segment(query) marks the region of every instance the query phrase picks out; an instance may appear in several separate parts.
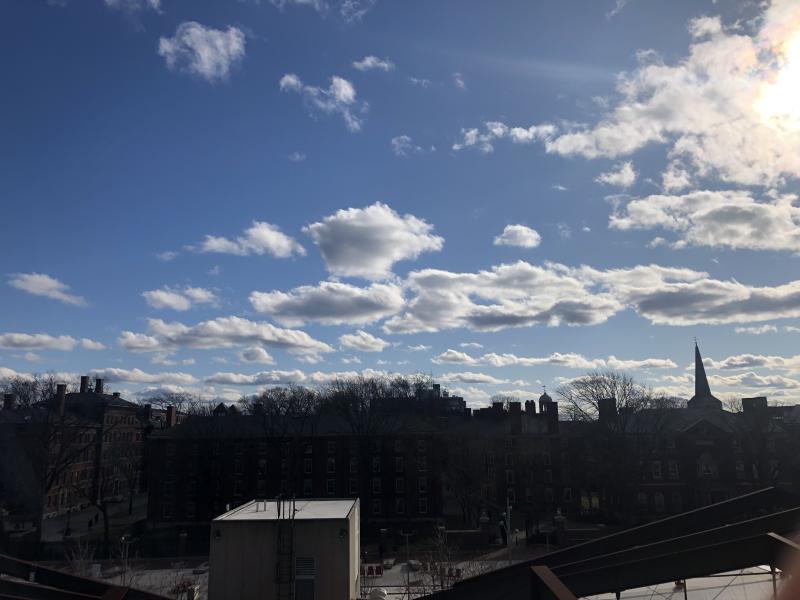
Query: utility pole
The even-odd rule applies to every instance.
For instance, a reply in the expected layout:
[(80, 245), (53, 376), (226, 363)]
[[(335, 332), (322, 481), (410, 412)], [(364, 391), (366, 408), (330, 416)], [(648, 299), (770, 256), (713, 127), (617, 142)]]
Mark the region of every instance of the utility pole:
[(511, 513), (512, 507), (510, 503), (510, 499), (507, 495), (506, 502), (506, 534), (509, 566), (512, 561), (512, 546), (511, 541), (513, 533), (511, 526)]
[(406, 532), (401, 530), (400, 534), (405, 538), (406, 550), (406, 596), (409, 600), (411, 599), (410, 590), (410, 573), (411, 567), (410, 562), (409, 543), (409, 539), (413, 532)]

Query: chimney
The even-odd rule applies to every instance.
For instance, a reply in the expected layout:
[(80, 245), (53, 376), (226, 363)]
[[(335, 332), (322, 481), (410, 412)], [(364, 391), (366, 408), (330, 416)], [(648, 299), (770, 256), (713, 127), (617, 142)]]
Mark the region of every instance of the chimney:
[(56, 393), (54, 400), (53, 408), (60, 417), (63, 417), (65, 409), (66, 384), (57, 384)]
[(742, 409), (745, 417), (749, 419), (758, 417), (764, 418), (768, 413), (768, 403), (766, 397), (753, 397), (749, 398), (742, 398)]
[(166, 413), (166, 428), (170, 428), (176, 425), (176, 410), (175, 406), (168, 406)]
[(97, 394), (103, 394), (103, 388), (104, 380), (101, 378), (96, 378), (94, 392)]
[(527, 400), (525, 403), (525, 413), (529, 415), (535, 415), (536, 413), (536, 404), (534, 400)]
[(120, 397), (120, 392), (113, 392), (113, 397), (119, 399)]
[(5, 393), (3, 399), (3, 410), (8, 410), (8, 411), (16, 409), (16, 395), (13, 393)]
[(80, 381), (80, 393), (85, 393), (88, 391), (89, 377), (87, 376), (81, 376)]
[(610, 423), (616, 420), (617, 415), (616, 400), (613, 396), (610, 398), (601, 398), (598, 403), (598, 418), (601, 423)]
[(144, 407), (144, 420), (149, 423), (152, 419), (152, 405), (150, 404), (145, 404)]
[(521, 419), (522, 417), (521, 404), (519, 401), (509, 402), (509, 414), (511, 421), (511, 430), (512, 434), (517, 434), (521, 433), (522, 426)]

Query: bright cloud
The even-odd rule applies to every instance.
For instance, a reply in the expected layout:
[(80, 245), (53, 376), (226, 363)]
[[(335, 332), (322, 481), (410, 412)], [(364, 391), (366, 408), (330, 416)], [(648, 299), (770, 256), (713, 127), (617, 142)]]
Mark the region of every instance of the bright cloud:
[(637, 174), (634, 169), (631, 161), (616, 164), (611, 171), (601, 173), (596, 179), (598, 183), (626, 188), (631, 186), (636, 182)]
[(102, 343), (88, 338), (77, 339), (67, 335), (55, 336), (43, 333), (30, 334), (26, 333), (0, 333), (0, 348), (15, 350), (53, 350), (70, 351), (79, 346), (84, 349), (89, 350), (102, 350), (106, 348)]
[(296, 74), (286, 74), (280, 79), (279, 86), (281, 91), (301, 94), (306, 105), (313, 113), (332, 114), (339, 113), (344, 120), (347, 128), (351, 131), (360, 131), (362, 124), (362, 119), (357, 114), (366, 112), (368, 105), (357, 101), (356, 90), (351, 82), (339, 76), (330, 77), (330, 86), (326, 89), (315, 86), (305, 85)]
[(239, 355), (240, 361), (247, 363), (270, 364), (274, 364), (274, 358), (265, 350), (259, 346), (250, 346), (242, 351)]
[(268, 254), (277, 258), (287, 258), (296, 254), (302, 256), (306, 254), (305, 249), (291, 237), (281, 232), (277, 226), (264, 222), (254, 221), (251, 227), (245, 230), (242, 235), (233, 240), (228, 238), (207, 235), (198, 249), (200, 252), (230, 254), (239, 256), (258, 255)]
[(384, 203), (376, 203), (363, 209), (354, 208), (344, 209), (304, 228), (321, 251), (328, 269), (333, 275), (356, 277), (377, 280), (391, 277), (394, 263), (403, 260), (415, 259), (423, 252), (442, 250), (444, 239), (433, 234), (433, 226), (412, 215), (400, 215)]
[(767, 324), (761, 326), (743, 327), (736, 327), (734, 331), (737, 333), (742, 334), (761, 335), (769, 333), (775, 333), (778, 331), (776, 326)]
[(190, 21), (179, 24), (172, 38), (160, 37), (158, 52), (165, 60), (168, 68), (181, 71), (213, 83), (226, 80), (231, 70), (242, 61), (245, 55), (246, 40), (243, 31), (236, 27), (230, 26), (225, 31), (204, 26), (196, 22)]
[(148, 373), (138, 369), (105, 368), (103, 369), (94, 369), (90, 371), (90, 376), (104, 379), (110, 383), (118, 382), (131, 383), (163, 384), (184, 385), (191, 385), (198, 382), (197, 378), (190, 374), (178, 372)]
[(386, 72), (392, 71), (395, 67), (394, 63), (387, 59), (381, 59), (373, 55), (369, 55), (358, 61), (354, 61), (351, 66), (360, 71), (380, 70)]
[(69, 286), (54, 278), (48, 275), (40, 273), (16, 273), (9, 276), (9, 285), (15, 288), (37, 296), (41, 296), (57, 300), (64, 303), (76, 306), (87, 306), (85, 298), (69, 293)]
[(208, 289), (196, 287), (186, 287), (181, 289), (165, 287), (160, 289), (146, 291), (142, 293), (148, 305), (157, 309), (170, 309), (178, 311), (185, 311), (199, 304), (217, 305), (218, 299), (214, 293)]
[(365, 352), (380, 352), (392, 344), (387, 341), (372, 335), (362, 330), (358, 330), (355, 334), (347, 334), (340, 336), (339, 340), (342, 347)]
[(365, 288), (334, 281), (326, 281), (314, 286), (302, 286), (287, 292), (252, 292), (249, 299), (252, 306), (257, 312), (270, 315), (278, 323), (288, 326), (298, 326), (311, 322), (316, 322), (329, 325), (361, 325), (373, 322), (400, 312), (404, 304), (402, 289), (398, 285), (375, 283)]
[(415, 144), (410, 136), (406, 135), (402, 135), (391, 138), (391, 144), (392, 152), (397, 156), (406, 156), (419, 153), (424, 152), (423, 148)]
[(494, 245), (512, 246), (526, 248), (536, 248), (541, 242), (541, 236), (533, 229), (523, 225), (515, 224), (513, 225), (507, 225), (504, 229), (501, 235), (494, 238)]
[(485, 154), (494, 151), (494, 141), (507, 139), (517, 144), (527, 144), (532, 142), (549, 140), (557, 131), (556, 126), (549, 124), (534, 125), (529, 127), (511, 127), (502, 122), (490, 121), (484, 123), (483, 129), (474, 128), (461, 130), (462, 140), (452, 145), (452, 150), (458, 151), (469, 148), (476, 148)]

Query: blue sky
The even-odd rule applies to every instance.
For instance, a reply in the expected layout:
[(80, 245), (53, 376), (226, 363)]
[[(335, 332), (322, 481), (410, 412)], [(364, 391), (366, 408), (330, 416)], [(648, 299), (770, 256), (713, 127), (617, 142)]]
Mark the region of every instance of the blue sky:
[(668, 393), (691, 395), (692, 339), (698, 337), (717, 395), (767, 395), (776, 400), (796, 399), (800, 382), (800, 284), (796, 272), (800, 233), (795, 197), (800, 157), (800, 7), (788, 0), (653, 3), (642, 0), (542, 2), (299, 0), (197, 2), (176, 0), (15, 0), (0, 6), (4, 90), (0, 115), (0, 186), (4, 251), (0, 256), (0, 376), (48, 371), (64, 374), (97, 373), (130, 395), (175, 388), (232, 399), (271, 383), (318, 384), (340, 372), (430, 372), (476, 406), (498, 392), (530, 397), (593, 368), (619, 368)]

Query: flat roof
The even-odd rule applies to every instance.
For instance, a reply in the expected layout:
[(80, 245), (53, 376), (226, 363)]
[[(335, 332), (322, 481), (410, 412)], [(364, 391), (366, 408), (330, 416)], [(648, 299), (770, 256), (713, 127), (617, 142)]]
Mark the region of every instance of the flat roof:
[[(347, 519), (358, 499), (297, 499), (294, 501), (295, 511), (294, 520), (310, 520)], [(218, 516), (214, 521), (245, 521), (278, 520), (278, 499), (254, 500)], [(282, 500), (281, 514), (285, 517), (291, 509), (291, 500)]]

